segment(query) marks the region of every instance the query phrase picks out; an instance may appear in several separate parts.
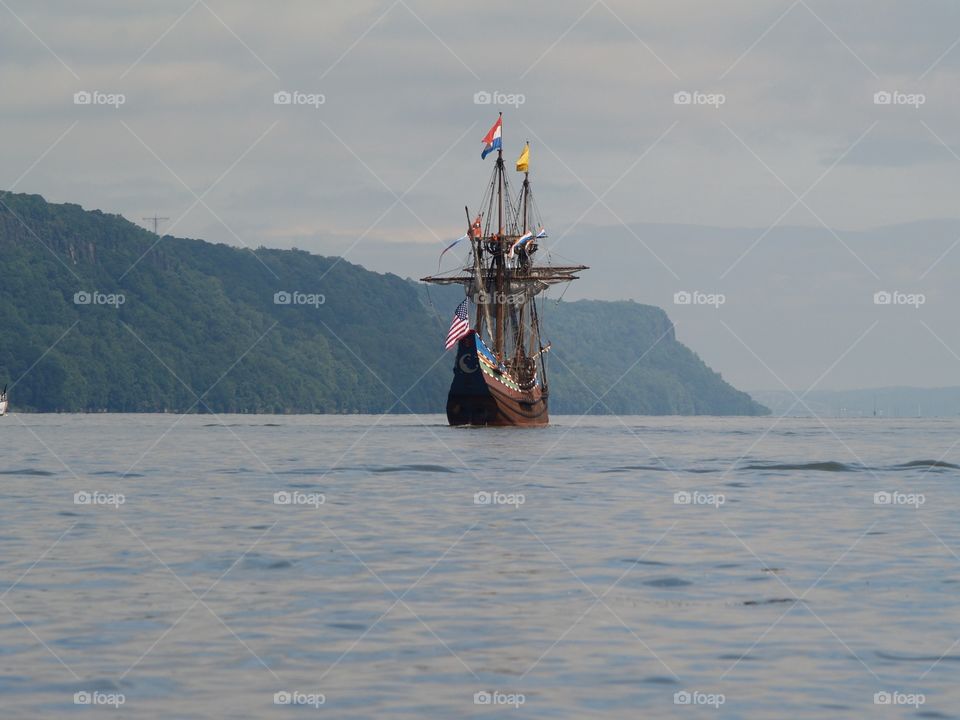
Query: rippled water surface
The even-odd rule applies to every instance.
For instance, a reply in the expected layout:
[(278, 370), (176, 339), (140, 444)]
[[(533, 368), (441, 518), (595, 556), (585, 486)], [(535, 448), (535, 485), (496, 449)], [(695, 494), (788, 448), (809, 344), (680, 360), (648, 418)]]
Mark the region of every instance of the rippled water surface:
[(545, 718), (703, 717), (734, 718), (957, 717), (960, 713), (960, 420), (878, 419), (556, 418), (549, 428), (517, 431), (450, 429), (442, 417), (96, 416), (14, 414), (0, 420), (0, 717), (52, 719), (77, 712), (129, 718), (460, 718), (492, 715)]

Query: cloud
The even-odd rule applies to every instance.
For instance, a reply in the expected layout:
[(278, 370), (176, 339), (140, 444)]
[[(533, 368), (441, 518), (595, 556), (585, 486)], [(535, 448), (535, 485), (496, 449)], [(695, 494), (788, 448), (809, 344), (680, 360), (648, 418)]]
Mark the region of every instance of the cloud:
[[(541, 210), (563, 255), (584, 258), (617, 236), (616, 254), (571, 292), (663, 303), (677, 281), (621, 223), (690, 276), (716, 283), (733, 247), (742, 250), (770, 225), (801, 225), (821, 240), (787, 233), (783, 246), (764, 242), (734, 278), (746, 298), (802, 272), (860, 287), (875, 280), (822, 226), (821, 220), (840, 233), (955, 216), (960, 146), (958, 81), (960, 6), (939, 0), (913, 6), (890, 0), (788, 3), (605, 0), (595, 4), (561, 0), (544, 9), (504, 0), (469, 6), (426, 0), (339, 2), (289, 0), (272, 7), (250, 0), (55, 2), (7, 2), (29, 29), (0, 7), (0, 80), (4, 104), (2, 184), (19, 189), (137, 219), (156, 212), (179, 220), (175, 233), (218, 240), (342, 252), (377, 269), (408, 268), (402, 274), (418, 275), (431, 269), (435, 244), (462, 230), (463, 205), (477, 206), (492, 166), (479, 160), (480, 140), (499, 108), (472, 102), (478, 90), (524, 94), (525, 103), (505, 110), (504, 141), (509, 156), (531, 139), (533, 182)], [(786, 337), (790, 308), (813, 327), (829, 323), (835, 313), (797, 284), (778, 318), (765, 311), (751, 321), (774, 324), (756, 343), (795, 350), (797, 359), (781, 358), (798, 379), (814, 354)], [(731, 378), (746, 361), (727, 352), (730, 336), (718, 326), (697, 328), (703, 350)], [(912, 266), (918, 248), (903, 241), (884, 246), (865, 244), (857, 252), (879, 264)], [(81, 89), (125, 94), (123, 107), (76, 106), (72, 95)], [(925, 94), (920, 107), (877, 106), (873, 94), (882, 90)], [(324, 95), (322, 105), (275, 105), (273, 94), (281, 90)], [(677, 91), (723, 94), (723, 105), (677, 105)], [(735, 229), (687, 232), (690, 226)], [(187, 211), (203, 192), (206, 205)], [(675, 257), (670, 237), (688, 258)], [(406, 259), (426, 264), (419, 273)]]

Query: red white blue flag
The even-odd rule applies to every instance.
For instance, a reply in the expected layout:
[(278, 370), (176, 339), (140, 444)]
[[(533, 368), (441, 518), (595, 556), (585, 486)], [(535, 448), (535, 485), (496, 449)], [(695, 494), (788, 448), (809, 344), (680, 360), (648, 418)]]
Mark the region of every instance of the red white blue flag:
[(532, 232), (527, 232), (518, 238), (510, 247), (508, 251), (508, 257), (512, 259), (514, 257), (516, 249), (523, 246), (535, 236)]
[(471, 330), (469, 324), (469, 317), (467, 311), (468, 303), (468, 299), (465, 298), (456, 309), (454, 315), (447, 337), (445, 346), (445, 350), (448, 350), (455, 346), (461, 338), (467, 335)]
[(488, 154), (495, 150), (499, 150), (501, 146), (502, 116), (501, 116), (483, 139), (485, 146), (481, 155), (484, 160)]

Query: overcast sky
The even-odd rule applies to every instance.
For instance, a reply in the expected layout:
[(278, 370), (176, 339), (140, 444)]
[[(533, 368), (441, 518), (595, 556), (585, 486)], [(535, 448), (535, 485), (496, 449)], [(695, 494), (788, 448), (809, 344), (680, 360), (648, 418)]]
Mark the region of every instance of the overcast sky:
[[(823, 1), (629, 2), (625, 0), (559, 0), (538, 8), (515, 2), (454, 3), (431, 0), (364, 1), (128, 0), (0, 0), (1, 186), (140, 219), (156, 212), (169, 218), (161, 231), (238, 245), (288, 247), (341, 254), (372, 269), (416, 276), (433, 271), (441, 247), (464, 232), (463, 205), (477, 206), (493, 160), (480, 161), (481, 138), (502, 109), (504, 148), (511, 161), (528, 138), (532, 146), (531, 173), (555, 254), (593, 267), (565, 298), (632, 299), (666, 308), (684, 341), (740, 388), (849, 388), (876, 385), (960, 385), (960, 325), (957, 321), (960, 223), (960, 5), (954, 2)], [(675, 292), (725, 296), (722, 306), (674, 304)], [(900, 291), (906, 304), (874, 305), (874, 293)], [(482, 92), (512, 95), (497, 105), (474, 102)], [(299, 93), (299, 103), (275, 104), (275, 92)], [(95, 93), (90, 104), (75, 104), (75, 93)], [(692, 103), (678, 103), (676, 93), (691, 93)]]

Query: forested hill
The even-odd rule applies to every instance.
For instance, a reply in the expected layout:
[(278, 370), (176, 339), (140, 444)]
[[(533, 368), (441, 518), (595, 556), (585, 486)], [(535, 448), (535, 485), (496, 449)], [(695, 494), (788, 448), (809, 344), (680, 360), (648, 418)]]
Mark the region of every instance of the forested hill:
[[(452, 306), (437, 311), (420, 285), (393, 275), (373, 273), (346, 261), (294, 250), (246, 249), (166, 236), (161, 239), (121, 217), (66, 204), (48, 204), (40, 196), (0, 193), (0, 384), (9, 383), (12, 409), (22, 411), (213, 412), (321, 413), (442, 412), (451, 374), (452, 355), (441, 352)], [(553, 306), (548, 313), (548, 334), (553, 342), (551, 411), (563, 413), (712, 414), (757, 414), (766, 410), (727, 384), (675, 339), (667, 316), (657, 308), (637, 304), (583, 301)], [(598, 404), (595, 397), (617, 384)]]

